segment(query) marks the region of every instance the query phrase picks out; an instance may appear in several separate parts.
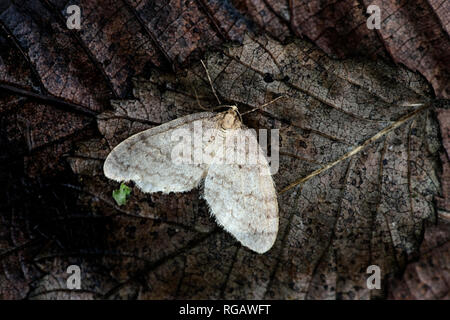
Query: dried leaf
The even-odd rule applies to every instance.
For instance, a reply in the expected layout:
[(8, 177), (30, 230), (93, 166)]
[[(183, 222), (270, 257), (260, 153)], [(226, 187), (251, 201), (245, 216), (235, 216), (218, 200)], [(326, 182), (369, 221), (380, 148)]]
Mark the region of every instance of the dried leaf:
[[(450, 75), (448, 67), (450, 46), (449, 35), (449, 2), (440, 0), (424, 1), (411, 1), (403, 0), (399, 1), (371, 0), (357, 1), (353, 0), (335, 1), (321, 1), (317, 0), (305, 1), (294, 0), (290, 1), (260, 0), (237, 0), (233, 2), (238, 10), (261, 28), (277, 38), (282, 40), (293, 34), (301, 36), (305, 36), (329, 54), (343, 58), (357, 55), (371, 56), (382, 55), (390, 57), (393, 61), (402, 63), (414, 71), (419, 71), (432, 85), (437, 96), (443, 98), (450, 98), (450, 89), (448, 85), (450, 79)], [(380, 29), (369, 29), (366, 23), (370, 15), (365, 12), (370, 5), (378, 6), (380, 10)]]
[(440, 125), (441, 133), (444, 149), (441, 153), (442, 173), (440, 177), (440, 180), (442, 184), (442, 196), (438, 198), (437, 206), (440, 211), (440, 215), (444, 220), (450, 221), (450, 103), (447, 101), (441, 103), (437, 109), (437, 114)]
[[(447, 66), (449, 49), (447, 2), (433, 1), (398, 2), (364, 1), (309, 1), (237, 0), (229, 1), (205, 0), (137, 1), (85, 0), (63, 1), (50, 0), (45, 2), (5, 0), (0, 4), (0, 88), (13, 93), (0, 104), (4, 109), (21, 111), (23, 97), (31, 97), (33, 101), (26, 103), (34, 108), (35, 98), (44, 102), (45, 106), (37, 104), (36, 108), (63, 108), (71, 114), (63, 117), (69, 120), (65, 124), (66, 131), (80, 133), (88, 128), (86, 119), (73, 111), (91, 115), (104, 109), (110, 97), (124, 97), (130, 94), (132, 76), (146, 74), (152, 66), (176, 68), (200, 56), (206, 49), (219, 46), (225, 41), (242, 41), (245, 32), (258, 26), (282, 41), (293, 35), (307, 37), (332, 56), (345, 57), (355, 55), (388, 57), (422, 73), (433, 86), (437, 97), (448, 97), (449, 74)], [(70, 148), (73, 136), (57, 130), (52, 130), (51, 142), (55, 147), (41, 147), (35, 160), (31, 155), (26, 158), (31, 176), (62, 171), (61, 158)], [(63, 122), (55, 120), (48, 125), (47, 119), (26, 118), (31, 124), (17, 122), (16, 126), (24, 142), (37, 126), (50, 127)], [(82, 9), (81, 30), (71, 30), (66, 27), (67, 9), (68, 5), (77, 5)], [(366, 8), (370, 3), (381, 7), (381, 30), (368, 30)], [(39, 161), (47, 157), (49, 161)]]

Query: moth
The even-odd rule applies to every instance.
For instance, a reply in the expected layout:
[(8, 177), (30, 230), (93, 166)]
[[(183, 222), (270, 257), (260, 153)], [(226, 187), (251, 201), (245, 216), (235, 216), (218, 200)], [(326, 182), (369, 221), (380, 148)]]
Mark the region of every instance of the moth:
[[(250, 139), (250, 144), (255, 144), (262, 155), (262, 151), (255, 134), (248, 134), (248, 128), (243, 124), (237, 106), (230, 106), (226, 111), (217, 113), (213, 112), (196, 113), (179, 118), (136, 134), (128, 138), (115, 147), (106, 158), (103, 169), (106, 177), (119, 182), (132, 181), (144, 192), (149, 193), (160, 192), (164, 193), (177, 192), (186, 192), (197, 187), (203, 182), (203, 195), (216, 222), (235, 237), (241, 244), (258, 253), (264, 253), (272, 247), (276, 239), (279, 221), (277, 197), (274, 184), (266, 157), (260, 157), (257, 162), (229, 163), (225, 158), (230, 151), (236, 151), (236, 147), (223, 144), (228, 138), (244, 135)], [(199, 126), (211, 133), (201, 143), (201, 151), (205, 152), (211, 161), (192, 161), (193, 155), (189, 155), (187, 161), (174, 161), (173, 154), (175, 148), (184, 147), (188, 150), (193, 146), (188, 143), (196, 143), (188, 139), (186, 143), (174, 138), (176, 132), (190, 133)]]
[[(264, 253), (272, 247), (276, 239), (279, 221), (277, 196), (267, 160), (257, 141), (256, 135), (244, 125), (237, 106), (228, 106), (227, 111), (219, 113), (205, 112), (185, 116), (136, 134), (123, 141), (111, 151), (104, 163), (104, 173), (106, 177), (119, 182), (132, 180), (144, 192), (150, 193), (159, 192), (165, 193), (176, 192), (185, 192), (197, 187), (204, 181), (203, 196), (218, 224), (235, 237), (241, 244), (258, 253)], [(220, 101), (205, 63), (200, 59), (214, 95), (220, 105)], [(236, 137), (248, 137), (248, 145), (229, 143), (236, 141)], [(193, 131), (193, 140), (185, 138), (180, 145), (176, 142), (180, 132), (188, 138)], [(196, 128), (205, 128), (208, 133), (204, 135), (196, 135)], [(259, 107), (246, 112), (248, 113), (270, 104), (284, 96), (279, 96), (273, 100)], [(183, 156), (177, 156), (175, 150), (181, 149)]]

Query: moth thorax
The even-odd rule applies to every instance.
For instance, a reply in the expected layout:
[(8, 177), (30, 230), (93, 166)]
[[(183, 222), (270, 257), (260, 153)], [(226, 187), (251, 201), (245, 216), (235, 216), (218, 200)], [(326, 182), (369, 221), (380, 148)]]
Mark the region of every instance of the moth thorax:
[(239, 126), (239, 120), (237, 114), (234, 110), (235, 109), (230, 109), (230, 110), (226, 112), (221, 122), (221, 125), (223, 129), (228, 130), (226, 129), (231, 129), (238, 128)]

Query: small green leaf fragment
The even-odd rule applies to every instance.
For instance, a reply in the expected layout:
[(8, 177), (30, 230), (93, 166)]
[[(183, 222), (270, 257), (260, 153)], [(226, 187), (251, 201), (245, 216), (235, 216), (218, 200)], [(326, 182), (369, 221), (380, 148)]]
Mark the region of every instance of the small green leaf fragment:
[(126, 203), (127, 197), (129, 196), (131, 192), (131, 188), (126, 185), (123, 182), (120, 186), (120, 188), (116, 190), (113, 190), (112, 195), (114, 199), (119, 206), (127, 204)]

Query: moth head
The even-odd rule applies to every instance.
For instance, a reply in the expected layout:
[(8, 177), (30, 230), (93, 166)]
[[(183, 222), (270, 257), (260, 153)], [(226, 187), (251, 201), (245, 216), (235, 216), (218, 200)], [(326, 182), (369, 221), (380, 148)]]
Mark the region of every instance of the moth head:
[(241, 118), (237, 107), (233, 105), (234, 106), (230, 106), (228, 110), (223, 113), (223, 117), (221, 121), (221, 127), (226, 130), (239, 128), (241, 125)]

